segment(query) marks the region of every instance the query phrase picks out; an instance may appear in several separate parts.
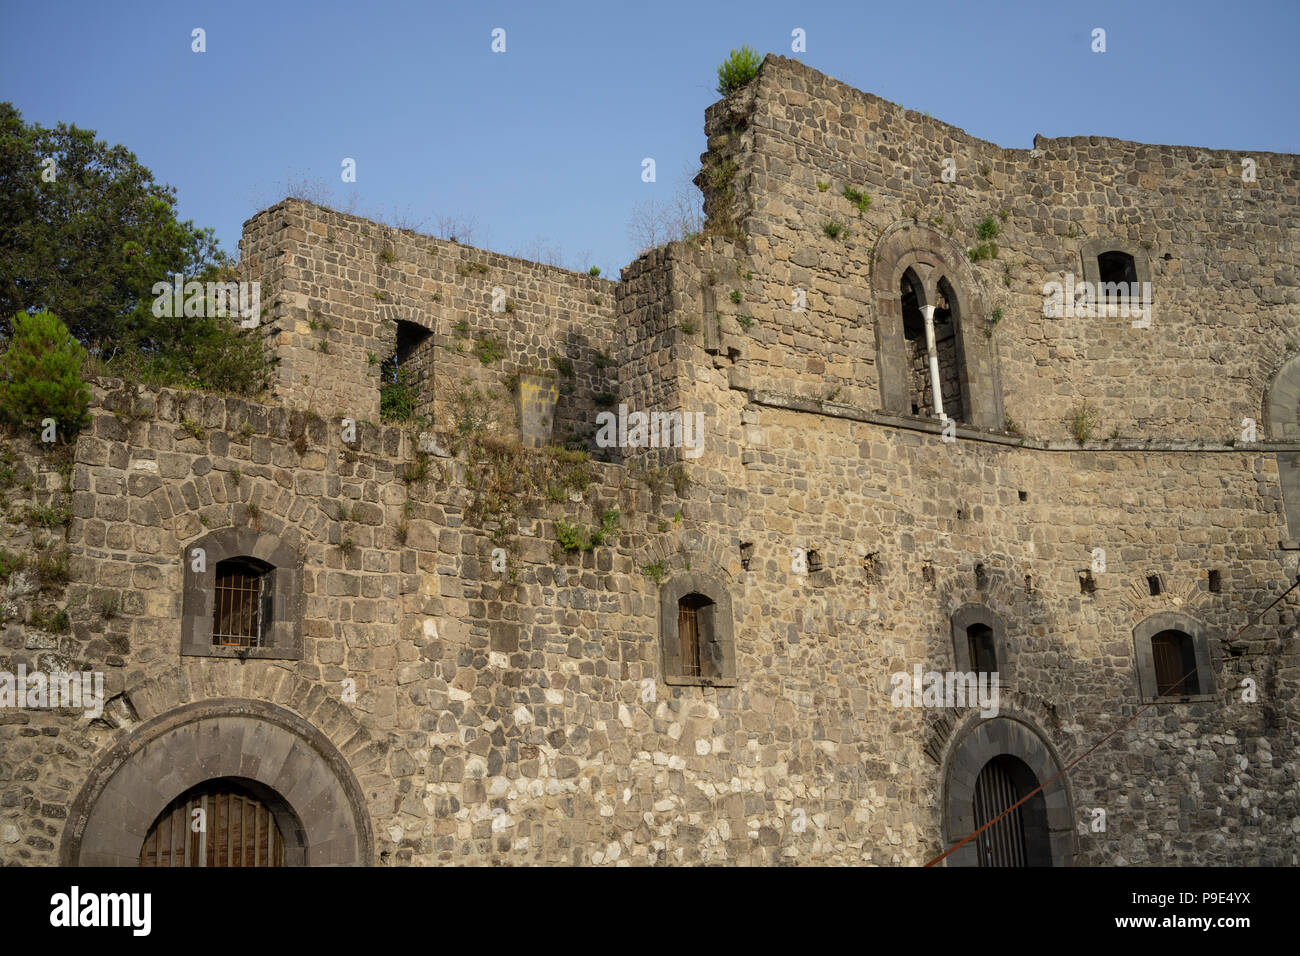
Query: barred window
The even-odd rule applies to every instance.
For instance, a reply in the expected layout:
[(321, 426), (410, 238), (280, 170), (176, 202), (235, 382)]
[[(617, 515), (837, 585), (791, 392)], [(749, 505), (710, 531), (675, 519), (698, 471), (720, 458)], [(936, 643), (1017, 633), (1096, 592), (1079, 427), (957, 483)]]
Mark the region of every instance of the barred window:
[(712, 638), (708, 624), (712, 616), (700, 612), (714, 605), (712, 601), (700, 594), (690, 594), (683, 597), (678, 603), (678, 633), (681, 657), (681, 675), (689, 677), (712, 676), (703, 674), (701, 648), (711, 643)]
[(255, 659), (300, 660), (302, 656), (301, 621), (304, 599), (302, 556), (293, 543), (249, 527), (226, 527), (185, 543), (181, 554), (185, 569), (181, 617), (181, 654), (186, 656)]
[(270, 566), (255, 559), (240, 557), (219, 562), (216, 568), (212, 642), (214, 646), (253, 648), (265, 646), (266, 626), (271, 619)]

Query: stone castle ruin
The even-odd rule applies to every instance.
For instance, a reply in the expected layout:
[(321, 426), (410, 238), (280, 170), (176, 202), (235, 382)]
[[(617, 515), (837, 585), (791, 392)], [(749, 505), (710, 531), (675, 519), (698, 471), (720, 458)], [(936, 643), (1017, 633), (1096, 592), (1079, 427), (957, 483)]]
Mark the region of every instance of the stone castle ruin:
[[(245, 224), (241, 271), (261, 289), (261, 331), (278, 364), (266, 403), (100, 380), (87, 427), (62, 470), (37, 443), (14, 445), (4, 540), (33, 557), (3, 584), (0, 671), (27, 673), (28, 701), (0, 708), (0, 862), (27, 864), (925, 864), (1041, 786), (1027, 802), (945, 858), (944, 865), (1290, 864), (1300, 862), (1297, 593), (1300, 546), (1300, 159), (1077, 136), (1006, 150), (774, 55), (753, 82), (706, 110), (705, 234), (646, 252), (611, 282), (404, 231), (289, 199)], [(31, 705), (31, 674), (102, 673), (103, 709)], [(1150, 299), (1147, 310), (1044, 310), (1050, 283)], [(391, 356), (415, 389), (417, 425), (382, 424), (379, 391)], [(996, 708), (930, 694), (929, 674), (997, 677)], [(49, 591), (33, 568), (64, 561), (62, 630), (33, 612)], [(71, 511), (60, 527), (25, 526), (13, 515), (61, 499)]]

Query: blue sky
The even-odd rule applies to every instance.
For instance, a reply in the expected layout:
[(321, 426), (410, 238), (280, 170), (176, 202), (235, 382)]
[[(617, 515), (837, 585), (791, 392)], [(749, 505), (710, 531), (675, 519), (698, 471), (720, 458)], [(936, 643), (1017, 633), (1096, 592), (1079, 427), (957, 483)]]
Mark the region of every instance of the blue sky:
[[(793, 2), (508, 3), (366, 2), (277, 3), (81, 2), (0, 0), (0, 98), (13, 101), (28, 121), (74, 123), (133, 150), (158, 179), (177, 187), (180, 216), (215, 229), (224, 249), (234, 254), (244, 219), (280, 198), (290, 180), (320, 182), (343, 204), (356, 192), (356, 210), (423, 219), (429, 232), (440, 215), (476, 221), (475, 243), (512, 254), (548, 246), (578, 269), (594, 263), (613, 276), (636, 254), (626, 226), (638, 202), (669, 200), (684, 171), (698, 168), (704, 108), (716, 99), (716, 66), (734, 46), (793, 55), (823, 72), (1008, 147), (1029, 147), (1034, 136), (1107, 135), (1133, 140), (1258, 151), (1300, 152), (1300, 111), (1293, 46), (1300, 27), (1297, 2), (1008, 2), (843, 3)], [(357, 160), (357, 183), (340, 181), (342, 158)], [(1089, 50), (1094, 27), (1107, 30), (1107, 53)], [(656, 159), (657, 183), (641, 182), (642, 158)], [(791, 53), (791, 30), (806, 30), (807, 52)], [(491, 53), (491, 30), (506, 30), (506, 53)], [(194, 27), (206, 30), (207, 53), (190, 51)]]

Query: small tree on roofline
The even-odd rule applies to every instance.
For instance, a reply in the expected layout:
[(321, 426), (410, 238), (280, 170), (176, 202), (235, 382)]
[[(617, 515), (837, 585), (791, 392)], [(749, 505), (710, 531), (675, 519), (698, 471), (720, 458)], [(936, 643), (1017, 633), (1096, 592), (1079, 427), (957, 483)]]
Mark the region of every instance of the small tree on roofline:
[(729, 58), (718, 67), (719, 84), (716, 91), (725, 96), (744, 86), (754, 79), (763, 60), (749, 45), (744, 45), (738, 50), (731, 50)]
[(56, 421), (58, 438), (66, 441), (87, 423), (90, 390), (79, 374), (87, 353), (52, 312), (44, 311), (34, 314), (18, 313), (12, 319), (13, 332), (7, 352), (0, 358), (0, 412), (6, 420), (16, 425), (41, 431), (43, 420), (50, 418)]

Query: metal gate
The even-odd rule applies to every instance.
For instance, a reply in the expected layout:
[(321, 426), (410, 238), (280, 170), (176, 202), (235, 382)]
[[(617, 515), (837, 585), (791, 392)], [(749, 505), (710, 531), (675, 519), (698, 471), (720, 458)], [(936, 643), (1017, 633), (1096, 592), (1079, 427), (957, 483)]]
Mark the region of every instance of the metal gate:
[[(993, 867), (1022, 867), (1026, 865), (1025, 840), (1022, 805), (978, 835), (979, 865)], [(1016, 803), (1022, 797), (1008, 772), (1000, 765), (998, 758), (994, 758), (984, 767), (976, 781), (975, 794), (975, 817), (977, 830)]]
[(270, 810), (260, 801), (236, 785), (219, 781), (190, 791), (173, 801), (156, 820), (142, 844), (140, 862), (141, 867), (284, 867), (284, 846), (281, 833)]

